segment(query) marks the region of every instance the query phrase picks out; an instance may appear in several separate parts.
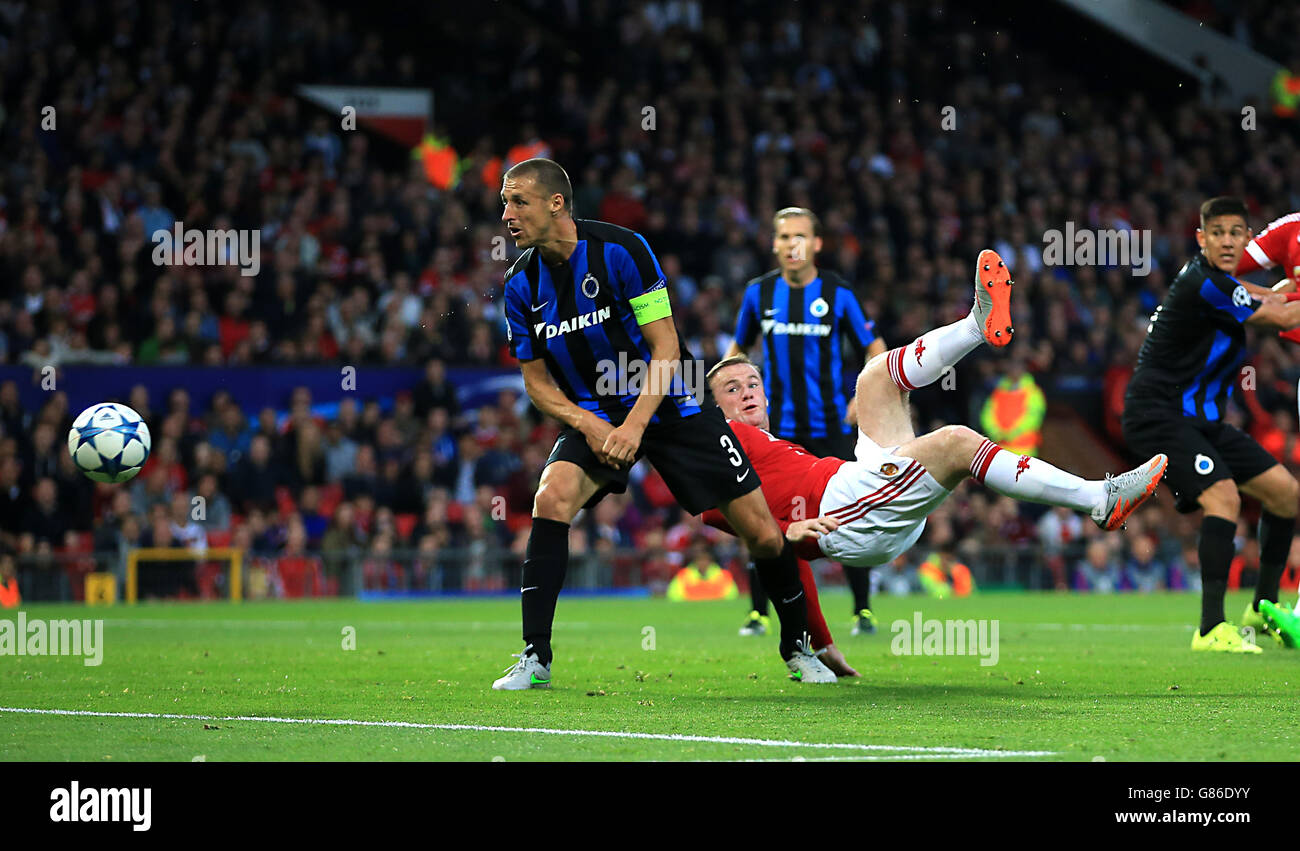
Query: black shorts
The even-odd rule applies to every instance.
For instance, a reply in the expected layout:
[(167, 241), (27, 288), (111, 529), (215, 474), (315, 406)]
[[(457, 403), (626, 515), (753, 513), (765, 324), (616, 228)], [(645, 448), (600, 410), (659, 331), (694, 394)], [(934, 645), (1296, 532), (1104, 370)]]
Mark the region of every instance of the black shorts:
[(816, 457), (834, 457), (849, 461), (856, 461), (855, 451), (857, 430), (849, 434), (834, 435), (823, 438), (812, 437), (802, 439), (791, 436), (777, 436), (801, 446)]
[(1130, 416), (1127, 411), (1122, 421), (1124, 437), (1130, 449), (1144, 460), (1158, 453), (1165, 453), (1170, 459), (1164, 479), (1173, 490), (1177, 510), (1185, 514), (1199, 509), (1198, 496), (1211, 485), (1221, 480), (1232, 479), (1239, 484), (1248, 481), (1276, 465), (1278, 461), (1250, 437), (1234, 426), (1221, 422), (1210, 422), (1173, 413), (1152, 417)]
[[(693, 516), (742, 496), (760, 487), (759, 477), (718, 407), (709, 404), (701, 412), (679, 420), (649, 424), (643, 435), (636, 459), (647, 458), (660, 475), (680, 506)], [(574, 428), (565, 428), (557, 440), (547, 462), (568, 461), (576, 464), (604, 486), (583, 506), (590, 509), (608, 493), (626, 492), (630, 468), (616, 469), (600, 462), (580, 431)]]

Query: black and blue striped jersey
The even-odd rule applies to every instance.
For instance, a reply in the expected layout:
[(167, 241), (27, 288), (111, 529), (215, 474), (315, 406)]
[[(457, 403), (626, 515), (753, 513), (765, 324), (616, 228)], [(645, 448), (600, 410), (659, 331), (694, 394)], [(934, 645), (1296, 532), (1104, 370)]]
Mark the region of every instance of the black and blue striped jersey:
[(759, 336), (763, 338), (765, 390), (768, 398), (772, 433), (782, 438), (797, 441), (847, 434), (851, 428), (842, 422), (851, 391), (848, 385), (856, 378), (856, 369), (845, 371), (841, 341), (846, 333), (860, 360), (875, 337), (874, 322), (866, 318), (851, 287), (841, 276), (827, 270), (803, 287), (791, 287), (776, 269), (748, 283), (737, 322), (736, 341), (743, 350), (748, 350)]
[[(505, 309), (511, 353), (522, 362), (544, 358), (549, 372), (569, 400), (615, 425), (621, 424), (634, 406), (652, 354), (639, 326), (671, 314), (666, 282), (662, 269), (644, 238), (631, 230), (599, 221), (575, 220), (578, 242), (570, 258), (556, 266), (546, 264), (537, 250), (528, 248), (507, 270), (505, 282)], [(680, 370), (650, 422), (659, 423), (700, 413), (700, 402), (687, 389)], [(692, 359), (679, 332), (680, 356), (683, 364)]]
[(1246, 353), (1244, 323), (1262, 304), (1235, 278), (1217, 269), (1199, 252), (1174, 278), (1164, 300), (1152, 316), (1126, 396), (1126, 417), (1175, 413), (1211, 421), (1221, 420)]

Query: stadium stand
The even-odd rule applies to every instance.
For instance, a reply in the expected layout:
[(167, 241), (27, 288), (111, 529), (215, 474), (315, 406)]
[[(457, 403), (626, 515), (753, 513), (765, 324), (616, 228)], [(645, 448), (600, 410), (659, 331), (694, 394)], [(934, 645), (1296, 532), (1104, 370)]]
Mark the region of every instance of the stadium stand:
[[(511, 371), (500, 304), (504, 261), (493, 253), (500, 212), (495, 177), (513, 158), (547, 150), (573, 175), (578, 213), (640, 229), (661, 258), (690, 349), (710, 363), (726, 350), (745, 281), (770, 267), (770, 212), (792, 204), (817, 209), (827, 228), (822, 264), (845, 275), (891, 345), (966, 312), (972, 258), (987, 245), (1009, 259), (1017, 279), (1016, 345), (1052, 407), (1069, 406), (1089, 433), (1119, 459), (1118, 410), (1148, 315), (1191, 250), (1199, 201), (1213, 191), (1246, 197), (1257, 227), (1300, 206), (1300, 159), (1295, 132), (1235, 132), (1240, 117), (1204, 109), (1190, 93), (1159, 100), (1089, 78), (1053, 54), (938, 6), (857, 0), (827, 5), (675, 2), (604, 3), (496, 3), (500, 16), (417, 27), (432, 43), (387, 44), (358, 14), (314, 3), (124, 4), (4, 6), (0, 195), (0, 539), (18, 553), (23, 599), (77, 598), (86, 564), (118, 565), (123, 549), (175, 536), (151, 509), (199, 492), (208, 504), (207, 544), (247, 548), (267, 571), (269, 593), (292, 595), (415, 590), (453, 592), (510, 588), (518, 572), (532, 493), (555, 431), (513, 391), (467, 408), (447, 370)], [(1131, 520), (1128, 535), (1102, 539), (1049, 513), (1008, 503), (968, 483), (931, 521), (985, 586), (1136, 588), (1132, 564), (1164, 566), (1156, 586), (1185, 587), (1195, 580), (1193, 529), (1166, 501)], [(87, 483), (72, 466), (61, 441), (76, 411), (58, 391), (34, 406), (20, 400), (44, 365), (226, 369), (233, 389), (197, 397), (180, 387), (164, 399), (142, 387), (123, 400), (145, 415), (154, 437), (154, 455), (136, 481), (119, 489)], [(593, 585), (664, 585), (695, 541), (707, 540), (723, 566), (740, 563), (735, 544), (680, 515), (654, 471), (639, 469), (628, 495), (607, 500), (573, 530), (574, 576)], [(294, 95), (297, 84), (347, 81), (438, 88), (435, 133), (459, 152), (459, 182), (442, 190), (392, 142), (348, 130)], [(1231, 417), (1294, 469), (1300, 349), (1261, 337)], [(238, 375), (344, 365), (410, 368), (403, 393), (364, 394), (322, 412), (306, 386), (285, 386), (278, 404), (253, 408)], [(255, 277), (228, 267), (163, 267), (151, 261), (151, 233), (175, 225), (259, 229), (265, 261)], [(1151, 231), (1152, 271), (1045, 265), (1042, 234), (1070, 222), (1086, 228)], [(995, 355), (979, 355), (959, 368), (955, 390), (915, 395), (919, 425), (973, 422), (1003, 370)], [(1300, 25), (1276, 3), (1189, 4), (1241, 37), (1290, 46)], [(470, 36), (480, 49), (455, 52), (463, 67), (441, 67), (438, 46)], [(590, 44), (580, 67), (561, 50), (566, 39)], [(926, 29), (929, 50), (908, 50), (908, 33)], [(949, 104), (960, 122), (960, 138), (940, 123)], [(42, 106), (54, 106), (57, 128), (42, 128)], [(775, 23), (761, 27), (748, 12), (758, 4)], [(919, 543), (911, 569), (934, 548)], [(1036, 557), (1050, 539), (1055, 559)]]

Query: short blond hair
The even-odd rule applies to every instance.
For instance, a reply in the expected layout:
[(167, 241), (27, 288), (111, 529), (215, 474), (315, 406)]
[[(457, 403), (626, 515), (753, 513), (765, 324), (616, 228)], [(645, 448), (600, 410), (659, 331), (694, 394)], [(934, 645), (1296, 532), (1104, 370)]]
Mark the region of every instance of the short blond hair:
[(777, 211), (774, 215), (772, 221), (774, 231), (778, 224), (785, 219), (793, 217), (807, 217), (812, 224), (814, 238), (822, 236), (821, 229), (821, 222), (818, 216), (814, 212), (807, 208), (799, 207), (788, 207)]
[(711, 368), (706, 375), (706, 384), (711, 385), (713, 379), (721, 370), (734, 365), (749, 365), (762, 379), (762, 372), (759, 366), (750, 359), (748, 355), (741, 353), (724, 358)]

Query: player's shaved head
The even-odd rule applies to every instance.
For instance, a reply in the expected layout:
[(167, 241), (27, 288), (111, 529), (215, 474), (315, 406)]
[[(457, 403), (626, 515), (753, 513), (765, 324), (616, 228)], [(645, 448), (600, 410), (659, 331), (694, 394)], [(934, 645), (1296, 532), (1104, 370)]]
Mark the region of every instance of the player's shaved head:
[(559, 193), (563, 200), (563, 210), (572, 215), (572, 201), (573, 193), (571, 181), (564, 169), (555, 161), (545, 158), (532, 158), (516, 164), (505, 173), (504, 178), (510, 180), (519, 180), (525, 178), (533, 179), (538, 190), (544, 197), (550, 198)]

